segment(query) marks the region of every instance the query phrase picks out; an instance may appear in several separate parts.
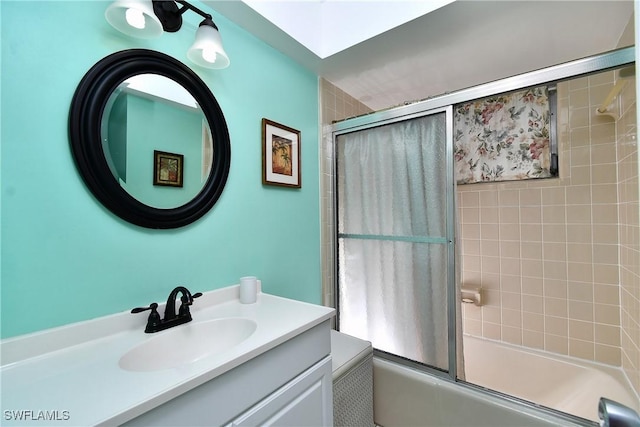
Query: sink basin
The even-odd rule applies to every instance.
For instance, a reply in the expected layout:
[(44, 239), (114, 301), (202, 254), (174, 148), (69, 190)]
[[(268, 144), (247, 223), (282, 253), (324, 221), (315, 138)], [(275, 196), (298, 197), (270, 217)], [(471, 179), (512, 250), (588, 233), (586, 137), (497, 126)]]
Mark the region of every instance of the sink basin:
[(158, 336), (149, 339), (130, 350), (119, 359), (119, 366), (123, 369), (129, 371), (152, 371), (173, 368), (193, 362), (210, 355), (226, 351), (241, 343), (250, 337), (256, 329), (257, 325), (253, 320), (242, 318), (225, 318), (201, 322), (189, 323), (158, 333)]

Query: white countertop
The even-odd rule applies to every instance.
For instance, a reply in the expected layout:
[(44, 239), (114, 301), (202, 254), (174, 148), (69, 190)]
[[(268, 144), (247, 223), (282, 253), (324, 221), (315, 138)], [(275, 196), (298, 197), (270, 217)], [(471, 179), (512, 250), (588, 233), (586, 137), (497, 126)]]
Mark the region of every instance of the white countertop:
[[(259, 293), (256, 304), (240, 304), (238, 300), (238, 285), (206, 293), (195, 301), (191, 309), (194, 322), (223, 318), (239, 317), (254, 320), (258, 328), (248, 339), (227, 351), (211, 355), (181, 367), (149, 372), (134, 372), (122, 370), (117, 362), (127, 351), (145, 341), (163, 333), (144, 334), (148, 312), (133, 315), (127, 312), (1, 341), (2, 366), (0, 370), (2, 425), (115, 425), (123, 423), (164, 403), (179, 395), (224, 373), (332, 317), (334, 309)], [(29, 419), (23, 421), (14, 420), (19, 414)], [(54, 417), (45, 421), (37, 417)], [(162, 316), (163, 305), (158, 310)]]

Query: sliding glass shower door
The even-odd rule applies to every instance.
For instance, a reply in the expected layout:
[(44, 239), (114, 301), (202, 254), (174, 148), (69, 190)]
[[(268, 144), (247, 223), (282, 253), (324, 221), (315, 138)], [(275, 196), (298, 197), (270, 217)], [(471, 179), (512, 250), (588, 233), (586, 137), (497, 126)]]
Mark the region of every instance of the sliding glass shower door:
[(453, 264), (453, 205), (452, 154), (450, 137), (451, 107), (408, 118), (392, 119), (336, 135), (336, 164), (338, 255), (338, 327), (342, 332), (371, 341), (377, 350), (427, 365), (442, 371), (448, 371), (455, 354), (455, 322), (451, 318), (450, 302), (455, 292)]

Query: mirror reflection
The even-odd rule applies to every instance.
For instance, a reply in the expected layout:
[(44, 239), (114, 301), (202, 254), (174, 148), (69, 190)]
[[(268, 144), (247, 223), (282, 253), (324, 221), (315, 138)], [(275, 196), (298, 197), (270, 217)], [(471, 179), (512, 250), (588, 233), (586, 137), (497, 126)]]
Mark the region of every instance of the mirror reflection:
[(158, 74), (139, 74), (125, 80), (110, 95), (101, 121), (101, 140), (106, 160), (113, 176), (124, 190), (139, 201), (154, 208), (170, 209), (186, 205), (202, 190), (210, 174), (213, 161), (213, 143), (210, 128), (201, 107), (187, 90), (173, 80)]

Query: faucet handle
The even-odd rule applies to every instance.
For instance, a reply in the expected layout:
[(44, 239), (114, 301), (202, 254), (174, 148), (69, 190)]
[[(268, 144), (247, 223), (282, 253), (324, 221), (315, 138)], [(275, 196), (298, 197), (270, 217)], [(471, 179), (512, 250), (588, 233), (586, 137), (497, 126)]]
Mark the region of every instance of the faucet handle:
[(158, 312), (157, 311), (158, 304), (154, 302), (155, 303), (151, 303), (149, 307), (137, 307), (132, 309), (131, 312), (133, 314), (139, 313), (147, 310), (151, 310), (153, 312), (151, 313), (152, 315), (154, 311)]
[(161, 323), (161, 318), (157, 310), (158, 304), (154, 302), (155, 303), (151, 303), (149, 307), (137, 307), (132, 309), (130, 313), (134, 314), (146, 311), (147, 310), (152, 310), (148, 317), (147, 324), (145, 330), (147, 333), (151, 332), (155, 327)]
[(197, 292), (197, 293), (190, 295), (192, 297), (190, 298), (186, 295), (183, 294), (181, 297), (181, 301), (182, 305), (190, 305), (193, 303), (193, 299), (203, 296), (201, 292)]
[(201, 291), (191, 295), (191, 299), (190, 299), (185, 295), (184, 294), (181, 298), (181, 304), (179, 310), (179, 316), (190, 316), (189, 306), (193, 304), (193, 299), (203, 296), (202, 295)]

